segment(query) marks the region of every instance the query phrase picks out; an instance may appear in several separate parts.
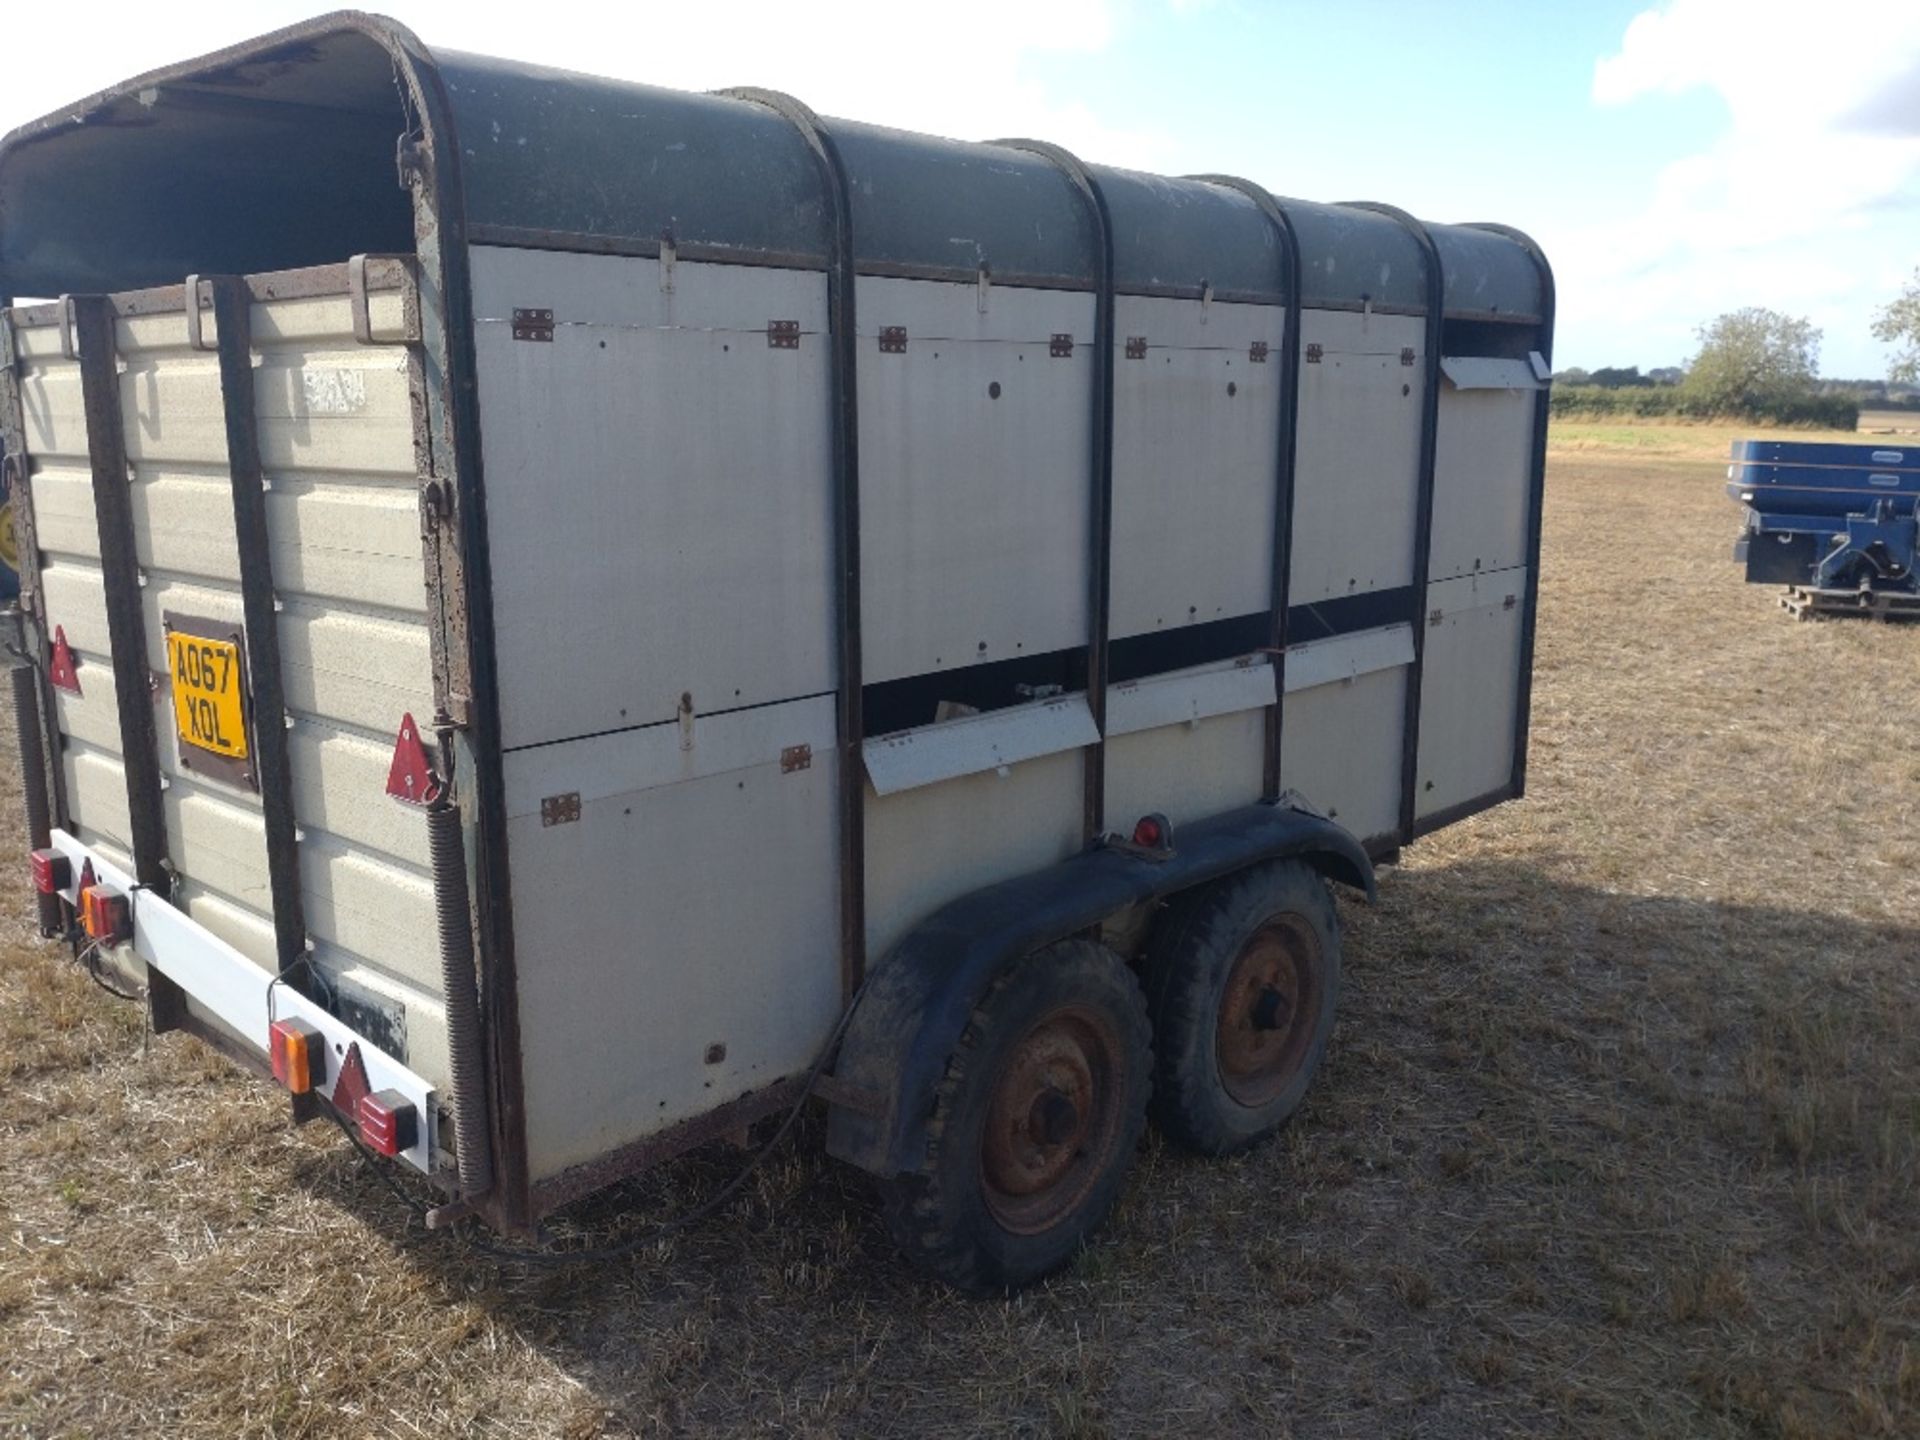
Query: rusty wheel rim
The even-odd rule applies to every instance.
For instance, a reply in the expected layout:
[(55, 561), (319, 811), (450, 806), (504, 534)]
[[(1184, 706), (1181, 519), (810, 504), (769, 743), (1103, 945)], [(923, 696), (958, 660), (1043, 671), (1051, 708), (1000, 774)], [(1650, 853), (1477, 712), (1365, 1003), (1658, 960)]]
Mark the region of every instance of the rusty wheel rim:
[(1321, 945), (1302, 917), (1290, 913), (1271, 917), (1244, 943), (1227, 976), (1217, 1020), (1216, 1063), (1223, 1087), (1235, 1102), (1254, 1109), (1271, 1103), (1289, 1087), (1304, 1065), (1310, 1052), (1324, 984)]
[(1122, 1086), (1123, 1052), (1118, 1035), (1108, 1018), (1077, 1005), (1050, 1012), (1034, 1024), (1006, 1058), (996, 1079), (982, 1140), (982, 1182), (987, 1206), (996, 1220), (1012, 1233), (1041, 1233), (1071, 1214), (1085, 1199), (1107, 1167), (1120, 1130), (1117, 1098)]

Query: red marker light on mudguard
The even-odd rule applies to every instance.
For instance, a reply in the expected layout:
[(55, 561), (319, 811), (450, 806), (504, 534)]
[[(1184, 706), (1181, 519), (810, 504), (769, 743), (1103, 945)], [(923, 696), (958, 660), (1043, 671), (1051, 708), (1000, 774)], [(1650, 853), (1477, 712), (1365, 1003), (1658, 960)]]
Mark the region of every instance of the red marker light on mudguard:
[(31, 868), (36, 890), (42, 894), (55, 894), (64, 890), (71, 878), (71, 864), (67, 856), (54, 849), (42, 849), (31, 852)]
[(82, 926), (89, 938), (105, 946), (117, 945), (131, 938), (132, 931), (131, 914), (127, 897), (104, 884), (94, 884), (86, 887), (80, 894)]
[(317, 1029), (298, 1020), (284, 1019), (271, 1023), (269, 1033), (269, 1050), (272, 1069), (276, 1081), (291, 1093), (297, 1095), (310, 1093), (324, 1078), (325, 1045), (324, 1038)]
[(389, 1089), (367, 1094), (359, 1101), (357, 1117), (361, 1138), (375, 1151), (387, 1157), (395, 1157), (412, 1148), (416, 1140), (417, 1113), (414, 1105), (397, 1090)]
[(1160, 849), (1167, 844), (1167, 827), (1162, 817), (1156, 814), (1151, 814), (1140, 818), (1133, 834), (1133, 844), (1148, 849)]

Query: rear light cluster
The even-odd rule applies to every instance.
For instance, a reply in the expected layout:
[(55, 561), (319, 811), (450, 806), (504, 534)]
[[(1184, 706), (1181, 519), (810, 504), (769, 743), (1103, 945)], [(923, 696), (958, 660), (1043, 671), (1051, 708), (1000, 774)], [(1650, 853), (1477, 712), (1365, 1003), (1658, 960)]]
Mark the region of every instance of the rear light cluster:
[[(329, 1102), (343, 1117), (354, 1122), (364, 1143), (381, 1155), (393, 1158), (413, 1148), (418, 1138), (418, 1111), (399, 1090), (368, 1091), (365, 1067), (356, 1045), (350, 1048), (342, 1064)], [(326, 1079), (327, 1047), (325, 1036), (315, 1027), (295, 1018), (273, 1021), (269, 1029), (269, 1051), (274, 1079), (295, 1096), (315, 1094)]]
[(317, 1029), (298, 1020), (285, 1019), (272, 1022), (269, 1032), (269, 1052), (274, 1079), (293, 1095), (310, 1094), (325, 1078), (326, 1051), (324, 1038)]
[(35, 889), (42, 894), (56, 894), (64, 891), (71, 882), (72, 868), (69, 858), (55, 849), (40, 849), (32, 852), (30, 859)]
[(131, 909), (126, 895), (105, 884), (95, 883), (80, 891), (80, 912), (83, 929), (90, 939), (104, 946), (115, 946), (132, 938)]

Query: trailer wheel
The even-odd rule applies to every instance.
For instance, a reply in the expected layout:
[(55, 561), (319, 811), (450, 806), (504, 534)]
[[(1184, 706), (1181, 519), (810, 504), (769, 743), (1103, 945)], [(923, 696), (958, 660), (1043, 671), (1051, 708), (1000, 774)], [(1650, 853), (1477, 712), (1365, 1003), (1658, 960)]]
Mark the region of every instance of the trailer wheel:
[(1177, 1143), (1204, 1154), (1219, 1155), (1242, 1149), (1278, 1129), (1298, 1108), (1324, 1055), (1336, 1013), (1340, 954), (1337, 913), (1326, 883), (1307, 864), (1293, 861), (1262, 865), (1224, 878), (1180, 898), (1168, 911), (1149, 946), (1144, 969), (1155, 1043), (1153, 1119)]
[(1068, 1261), (1113, 1207), (1145, 1122), (1152, 1063), (1145, 1003), (1134, 975), (1113, 952), (1088, 940), (1058, 942), (1022, 960), (986, 993), (951, 1053), (928, 1131), (931, 1138), (920, 1168), (883, 1183), (889, 1228), (915, 1262), (941, 1279), (970, 1291), (1001, 1291), (1027, 1284)]

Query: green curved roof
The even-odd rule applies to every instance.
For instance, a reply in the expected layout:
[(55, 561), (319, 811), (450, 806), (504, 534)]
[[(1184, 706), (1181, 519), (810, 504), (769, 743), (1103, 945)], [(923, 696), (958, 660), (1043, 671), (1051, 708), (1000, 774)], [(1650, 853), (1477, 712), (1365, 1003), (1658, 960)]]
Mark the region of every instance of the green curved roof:
[[(403, 130), (419, 131), (432, 183), (461, 197), (455, 216), (471, 241), (641, 252), (669, 238), (683, 256), (808, 266), (825, 264), (831, 208), (807, 140), (778, 112), (749, 100), (680, 92), (425, 47), (394, 21), (344, 12), (127, 82), (14, 132), (0, 143), (0, 295), (52, 295), (176, 283), (188, 271), (241, 273), (333, 262), (355, 252), (413, 250), (416, 210), (396, 181), (394, 143)], [(973, 279), (984, 264), (995, 283), (1091, 288), (1097, 254), (1093, 212), (1071, 178), (1045, 157), (1000, 145), (957, 142), (839, 119), (824, 121), (847, 175), (856, 265), (865, 273)], [(1281, 238), (1253, 200), (1221, 185), (1092, 166), (1112, 226), (1115, 287), (1123, 293), (1196, 295), (1274, 303), (1287, 299)], [(1426, 247), (1400, 220), (1362, 208), (1279, 201), (1299, 244), (1303, 303), (1422, 312), (1427, 308)], [(1523, 242), (1487, 231), (1433, 226), (1449, 309), (1489, 318), (1540, 315), (1543, 277)]]

